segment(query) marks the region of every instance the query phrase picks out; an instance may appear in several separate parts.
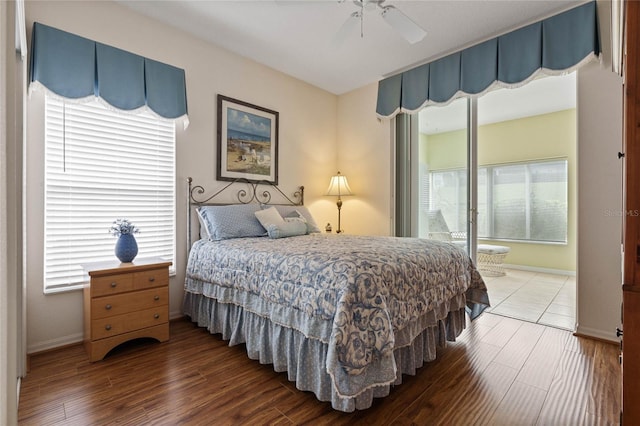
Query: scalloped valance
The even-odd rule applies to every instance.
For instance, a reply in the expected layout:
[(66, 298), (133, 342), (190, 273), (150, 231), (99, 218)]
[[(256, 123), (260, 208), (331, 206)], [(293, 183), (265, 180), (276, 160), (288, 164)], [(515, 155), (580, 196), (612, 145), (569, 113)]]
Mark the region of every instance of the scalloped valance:
[(379, 86), (376, 112), (379, 118), (390, 118), (401, 112), (414, 113), (426, 106), (436, 104), (445, 104), (462, 95), (479, 96), (495, 86), (510, 87), (520, 86), (540, 73), (551, 74), (565, 73), (575, 69), (585, 62), (599, 56), (600, 50), (596, 2), (593, 1), (554, 16), (431, 62), (381, 80)]
[(36, 22), (33, 24), (30, 70), (30, 88), (39, 83), (58, 96), (69, 99), (79, 99), (96, 96), (100, 98), (116, 109), (130, 111), (146, 107), (161, 117), (183, 121), (185, 128), (188, 123), (185, 76), (185, 70), (97, 42)]

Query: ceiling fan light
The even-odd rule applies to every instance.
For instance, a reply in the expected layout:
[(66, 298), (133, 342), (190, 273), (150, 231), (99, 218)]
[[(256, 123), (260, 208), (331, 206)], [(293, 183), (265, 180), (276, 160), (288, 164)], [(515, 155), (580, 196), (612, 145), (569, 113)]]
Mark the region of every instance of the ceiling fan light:
[(381, 14), (384, 20), (395, 30), (411, 44), (414, 44), (422, 40), (426, 35), (426, 31), (413, 21), (407, 16), (396, 8), (392, 6), (385, 6), (383, 9)]
[(353, 0), (354, 4), (359, 7), (363, 10), (370, 11), (375, 10), (375, 8), (381, 5), (384, 0)]
[(364, 3), (364, 9), (367, 11), (371, 11), (375, 10), (379, 3), (378, 1), (372, 0), (364, 0), (363, 5)]

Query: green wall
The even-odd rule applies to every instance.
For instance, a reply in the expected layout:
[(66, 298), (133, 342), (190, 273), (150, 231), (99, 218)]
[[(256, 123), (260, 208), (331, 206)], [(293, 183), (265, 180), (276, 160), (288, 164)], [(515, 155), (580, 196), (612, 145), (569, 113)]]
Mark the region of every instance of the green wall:
[[(502, 241), (482, 240), (483, 243), (511, 246), (511, 250), (504, 263), (565, 271), (576, 271), (577, 223), (577, 184), (576, 109), (571, 109), (557, 112), (480, 126), (478, 130), (478, 162), (480, 166), (552, 158), (566, 158), (568, 162), (569, 183), (568, 188), (568, 244), (548, 244)], [(427, 164), (429, 171), (466, 167), (466, 130), (459, 130), (432, 135), (420, 134), (420, 161)]]

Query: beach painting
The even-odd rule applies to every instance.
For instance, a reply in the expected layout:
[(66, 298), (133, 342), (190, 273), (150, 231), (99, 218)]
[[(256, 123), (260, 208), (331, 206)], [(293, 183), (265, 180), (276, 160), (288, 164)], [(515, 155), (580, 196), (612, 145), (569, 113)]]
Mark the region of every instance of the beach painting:
[(279, 116), (277, 112), (218, 94), (217, 147), (217, 179), (229, 181), (240, 179), (245, 179), (252, 182), (266, 181), (277, 185), (278, 122)]

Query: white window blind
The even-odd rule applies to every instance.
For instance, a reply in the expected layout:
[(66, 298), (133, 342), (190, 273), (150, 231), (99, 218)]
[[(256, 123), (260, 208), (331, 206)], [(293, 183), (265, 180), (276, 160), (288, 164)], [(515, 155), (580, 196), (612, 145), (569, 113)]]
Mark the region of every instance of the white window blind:
[[(478, 167), (478, 234), (479, 238), (567, 243), (568, 230), (568, 161), (563, 159), (547, 161), (532, 161), (514, 164), (484, 166)], [(464, 229), (466, 216), (464, 209), (466, 202), (466, 169), (430, 172), (431, 191), (429, 209), (440, 209), (451, 231), (456, 232)]]
[(160, 119), (150, 114), (129, 114), (108, 109), (98, 102), (82, 103), (69, 103), (47, 96), (45, 110), (45, 256), (44, 280), (45, 291), (52, 292), (76, 287), (86, 280), (82, 264), (116, 259), (113, 251), (117, 240), (107, 232), (116, 218), (127, 218), (141, 230), (135, 235), (139, 249), (137, 258), (158, 257), (172, 261), (175, 255), (175, 130), (173, 121)]

